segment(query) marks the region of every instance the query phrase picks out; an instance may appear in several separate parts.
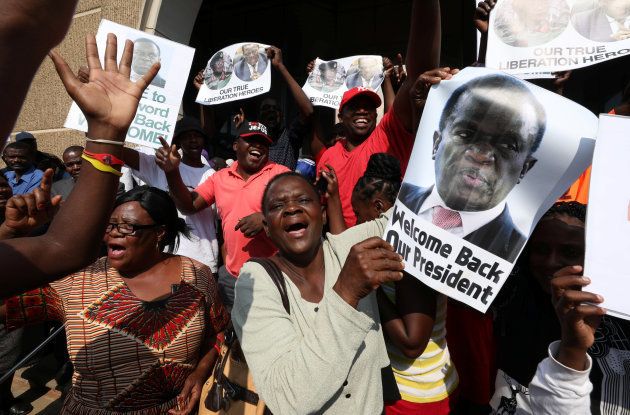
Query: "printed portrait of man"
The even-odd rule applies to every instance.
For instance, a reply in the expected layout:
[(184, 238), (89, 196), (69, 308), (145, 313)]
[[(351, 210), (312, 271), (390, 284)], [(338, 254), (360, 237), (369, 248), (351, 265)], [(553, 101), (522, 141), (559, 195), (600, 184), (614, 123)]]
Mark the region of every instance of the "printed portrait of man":
[(228, 84), (232, 74), (232, 62), (230, 56), (222, 51), (219, 51), (210, 59), (204, 75), (204, 81), (207, 87), (214, 90), (223, 88)]
[(511, 46), (522, 47), (537, 46), (549, 42), (561, 34), (568, 25), (570, 17), (569, 7), (565, 0), (504, 0), (496, 7), (496, 18), (494, 22), (495, 34), (505, 43)]
[(344, 68), (335, 61), (329, 61), (325, 62), (321, 62), (309, 75), (308, 82), (314, 89), (324, 92), (332, 92), (337, 90), (343, 83), (345, 73)]
[[(159, 46), (151, 40), (146, 38), (140, 38), (134, 41), (134, 49), (131, 67), (132, 69), (131, 80), (136, 81), (149, 71), (153, 64), (160, 61), (160, 56), (161, 52)], [(166, 83), (165, 79), (160, 76), (161, 69), (150, 84), (164, 89)]]
[(238, 78), (244, 81), (250, 81), (258, 79), (265, 71), (268, 63), (268, 59), (263, 49), (261, 53), (259, 44), (244, 44), (242, 47), (242, 56), (235, 57), (236, 62), (234, 66), (234, 72)]
[(597, 0), (596, 7), (587, 10), (575, 11), (572, 17), (572, 25), (579, 34), (591, 40), (601, 42), (612, 42), (630, 38), (630, 0)]
[(352, 68), (348, 71), (349, 73), (346, 79), (346, 85), (349, 89), (360, 86), (369, 88), (373, 90), (377, 89), (383, 81), (384, 77), (381, 64), (379, 66), (379, 59), (372, 57), (362, 57), (358, 59), (356, 70), (352, 72)]
[(512, 263), (527, 239), (514, 224), (505, 199), (536, 163), (535, 153), (540, 144), (546, 129), (546, 116), (544, 108), (524, 83), (517, 79), (504, 75), (492, 74), (473, 79), (456, 89), (447, 101), (440, 118), (438, 129), (434, 132), (432, 157), (434, 161), (435, 185), (423, 188), (409, 183), (403, 183), (398, 198), (411, 210), (424, 219)]

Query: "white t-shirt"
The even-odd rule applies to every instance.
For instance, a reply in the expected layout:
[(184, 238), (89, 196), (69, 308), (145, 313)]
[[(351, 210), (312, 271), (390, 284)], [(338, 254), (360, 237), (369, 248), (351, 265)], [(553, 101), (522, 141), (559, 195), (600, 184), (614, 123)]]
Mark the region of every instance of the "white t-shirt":
[[(191, 230), (191, 239), (181, 237), (177, 254), (195, 259), (207, 265), (213, 273), (217, 273), (218, 244), (216, 236), (216, 216), (214, 208), (208, 208), (187, 216), (179, 212), (179, 216), (184, 219)], [(134, 175), (149, 185), (163, 190), (168, 191), (168, 185), (165, 174), (155, 163), (155, 156), (139, 152), (139, 171), (133, 170)], [(192, 167), (181, 162), (179, 168), (180, 174), (184, 183), (189, 190), (193, 190), (215, 172), (210, 166), (206, 165), (202, 167)]]

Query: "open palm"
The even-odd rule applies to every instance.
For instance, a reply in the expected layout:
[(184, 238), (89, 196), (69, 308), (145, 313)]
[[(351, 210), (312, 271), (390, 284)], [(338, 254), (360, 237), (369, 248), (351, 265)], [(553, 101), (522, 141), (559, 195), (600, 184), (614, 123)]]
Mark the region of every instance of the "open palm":
[(58, 53), (51, 51), (51, 57), (58, 73), (68, 93), (81, 109), (90, 125), (101, 125), (121, 131), (126, 131), (133, 119), (140, 99), (144, 90), (150, 83), (159, 70), (159, 64), (154, 64), (144, 76), (134, 83), (129, 79), (133, 54), (133, 43), (127, 39), (119, 67), (116, 60), (117, 52), (117, 40), (115, 34), (109, 33), (107, 40), (104, 69), (101, 67), (95, 37), (89, 34), (86, 39), (86, 53), (89, 69), (89, 83), (81, 82)]

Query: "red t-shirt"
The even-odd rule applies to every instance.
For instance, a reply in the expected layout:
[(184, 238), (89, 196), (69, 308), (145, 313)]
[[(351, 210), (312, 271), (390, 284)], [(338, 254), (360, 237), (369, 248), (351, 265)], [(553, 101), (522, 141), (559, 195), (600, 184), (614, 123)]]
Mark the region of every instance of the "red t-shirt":
[(264, 232), (260, 232), (253, 238), (247, 237), (239, 230), (234, 229), (240, 219), (253, 213), (261, 212), (261, 204), (262, 196), (266, 186), (272, 178), (278, 174), (289, 171), (287, 167), (274, 163), (269, 163), (257, 173), (245, 180), (236, 172), (238, 162), (234, 162), (230, 167), (218, 171), (198, 186), (195, 190), (209, 205), (216, 203), (217, 212), (222, 221), (222, 227), (226, 250), (226, 270), (234, 276), (238, 276), (241, 267), (249, 259), (253, 257), (270, 257), (276, 252), (276, 248)]
[(321, 171), (327, 163), (335, 169), (339, 185), (339, 190), (343, 211), (344, 220), (348, 228), (356, 224), (356, 217), (352, 209), (351, 202), (352, 192), (358, 180), (365, 172), (370, 156), (376, 153), (388, 153), (400, 160), (403, 176), (413, 147), (413, 135), (403, 126), (393, 110), (389, 110), (383, 117), (370, 136), (362, 143), (351, 151), (346, 150), (345, 140), (338, 141), (335, 145), (327, 149), (317, 163), (317, 172)]

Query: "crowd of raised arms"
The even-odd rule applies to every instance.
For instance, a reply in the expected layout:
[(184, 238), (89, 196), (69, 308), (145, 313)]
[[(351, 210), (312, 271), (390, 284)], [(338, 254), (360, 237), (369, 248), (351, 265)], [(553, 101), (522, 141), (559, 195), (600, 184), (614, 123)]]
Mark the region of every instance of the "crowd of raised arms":
[[(340, 101), (337, 124), (326, 125), (283, 62), (283, 51), (273, 45), (265, 49), (270, 68), (277, 73), (298, 111), (294, 120), (286, 120), (275, 97), (261, 95), (258, 114), (235, 113), (226, 120), (237, 128), (230, 144), (218, 139), (216, 114), (206, 105), (178, 120), (171, 144), (165, 142), (152, 154), (123, 145), (145, 88), (158, 76), (159, 62), (137, 80), (131, 80), (134, 43), (109, 33), (101, 62), (95, 35), (86, 35), (84, 67), (72, 68), (54, 48), (65, 38), (78, 0), (2, 0), (0, 6), (0, 134), (4, 167), (0, 176), (0, 375), (9, 374), (22, 352), (20, 338), (23, 326), (53, 320), (65, 324), (67, 355), (72, 372), (71, 387), (65, 392), (61, 413), (77, 415), (139, 414), (429, 414), (630, 414), (630, 322), (606, 315), (600, 294), (588, 292), (589, 278), (583, 275), (587, 181), (573, 187), (539, 220), (502, 291), (485, 314), (445, 296), (403, 271), (403, 258), (382, 238), (405, 175), (417, 131), (431, 87), (456, 76), (460, 69), (441, 65), (441, 17), (439, 0), (413, 0), (410, 11), (407, 50), (393, 59), (383, 58), (384, 79), (380, 95), (366, 87), (349, 88)], [(50, 59), (67, 92), (86, 117), (88, 128), (83, 146), (72, 145), (58, 156), (38, 151), (36, 136), (28, 132), (11, 133), (33, 78), (44, 59)], [(488, 22), (496, 0), (479, 2), (472, 22), (482, 35), (477, 67), (485, 62)], [(0, 383), (0, 415), (28, 413), (27, 404), (11, 394), (12, 374)], [(617, 70), (627, 75), (618, 90), (621, 100), (607, 111), (630, 116), (630, 61), (619, 59)], [(564, 83), (580, 69), (538, 84), (561, 95)], [(488, 130), (509, 129), (488, 115), (479, 121)], [(503, 174), (492, 154), (480, 162), (497, 175)], [(204, 82), (203, 70), (188, 79), (198, 90)], [(455, 102), (447, 117), (455, 117), (465, 104)], [(597, 0), (604, 5), (626, 0)]]

